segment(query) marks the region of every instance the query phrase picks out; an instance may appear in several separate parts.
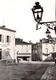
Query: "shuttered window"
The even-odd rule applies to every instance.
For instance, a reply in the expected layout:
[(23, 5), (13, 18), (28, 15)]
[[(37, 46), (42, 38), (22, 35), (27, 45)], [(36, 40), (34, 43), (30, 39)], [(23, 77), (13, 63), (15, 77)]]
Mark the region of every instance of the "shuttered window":
[(2, 42), (4, 42), (4, 35), (2, 35)]
[(7, 41), (9, 44), (9, 36), (7, 36)]
[(9, 43), (11, 42), (11, 36), (6, 36), (6, 42)]
[(48, 48), (44, 49), (46, 50), (46, 54), (48, 54)]
[(11, 42), (11, 36), (9, 36), (9, 42)]
[(2, 40), (2, 35), (0, 33), (0, 43)]
[(55, 47), (53, 45), (52, 49), (53, 53), (55, 51)]

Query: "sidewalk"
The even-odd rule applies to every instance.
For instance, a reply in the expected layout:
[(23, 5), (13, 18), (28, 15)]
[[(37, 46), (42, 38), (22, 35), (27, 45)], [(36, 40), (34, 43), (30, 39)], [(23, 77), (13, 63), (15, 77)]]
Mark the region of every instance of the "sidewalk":
[(49, 66), (43, 75), (40, 80), (52, 80), (53, 74), (53, 72), (54, 66)]
[(49, 62), (37, 61), (19, 61), (19, 63), (26, 63), (37, 64), (55, 64), (55, 62)]

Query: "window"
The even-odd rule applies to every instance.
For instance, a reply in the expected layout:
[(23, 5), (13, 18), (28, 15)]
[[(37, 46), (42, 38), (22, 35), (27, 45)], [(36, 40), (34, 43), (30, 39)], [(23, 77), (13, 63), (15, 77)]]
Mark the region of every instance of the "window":
[(29, 46), (27, 45), (26, 45), (27, 47)]
[(53, 53), (55, 51), (55, 47), (54, 46), (52, 47)]
[(48, 44), (46, 42), (46, 47), (48, 47)]
[(19, 55), (19, 51), (17, 51), (17, 55)]
[(9, 42), (9, 36), (7, 36), (7, 42)]
[(23, 43), (22, 46), (23, 48)]
[(4, 41), (4, 35), (2, 35), (2, 44)]
[(2, 35), (0, 33), (0, 43), (2, 40)]
[(44, 49), (46, 50), (46, 54), (48, 54), (48, 48)]
[(26, 49), (26, 54), (28, 51), (28, 49)]
[(9, 56), (9, 51), (6, 51), (5, 56)]
[(6, 56), (10, 56), (10, 49), (7, 49), (5, 55)]

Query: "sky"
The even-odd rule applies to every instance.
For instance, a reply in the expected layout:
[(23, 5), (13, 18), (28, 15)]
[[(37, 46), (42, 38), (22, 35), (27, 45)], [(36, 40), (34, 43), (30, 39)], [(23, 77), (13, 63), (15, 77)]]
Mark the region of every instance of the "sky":
[[(38, 25), (42, 27), (41, 28), (40, 30), (36, 30), (36, 21), (35, 23), (34, 18), (31, 10), (32, 8), (35, 4), (35, 2), (38, 2), (36, 1), (40, 2), (40, 4), (43, 8), (44, 9), (42, 21), (54, 21), (55, 19), (55, 0), (0, 0), (0, 26), (5, 25), (7, 28), (11, 29), (16, 30), (15, 36), (16, 38), (20, 38), (24, 40), (25, 41), (29, 42), (29, 40), (30, 40), (35, 43), (36, 42), (40, 41), (39, 40), (39, 39), (44, 38), (46, 38), (46, 33), (45, 35), (46, 29), (47, 27), (43, 25)], [(55, 36), (54, 31), (50, 31), (52, 32), (51, 35), (54, 36)]]

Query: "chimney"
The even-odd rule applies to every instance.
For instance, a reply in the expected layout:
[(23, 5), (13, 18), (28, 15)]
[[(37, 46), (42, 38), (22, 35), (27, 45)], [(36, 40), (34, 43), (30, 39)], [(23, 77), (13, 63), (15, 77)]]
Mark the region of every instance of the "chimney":
[(32, 43), (30, 39), (29, 42), (30, 43)]
[(7, 26), (3, 25), (1, 26), (4, 28)]

